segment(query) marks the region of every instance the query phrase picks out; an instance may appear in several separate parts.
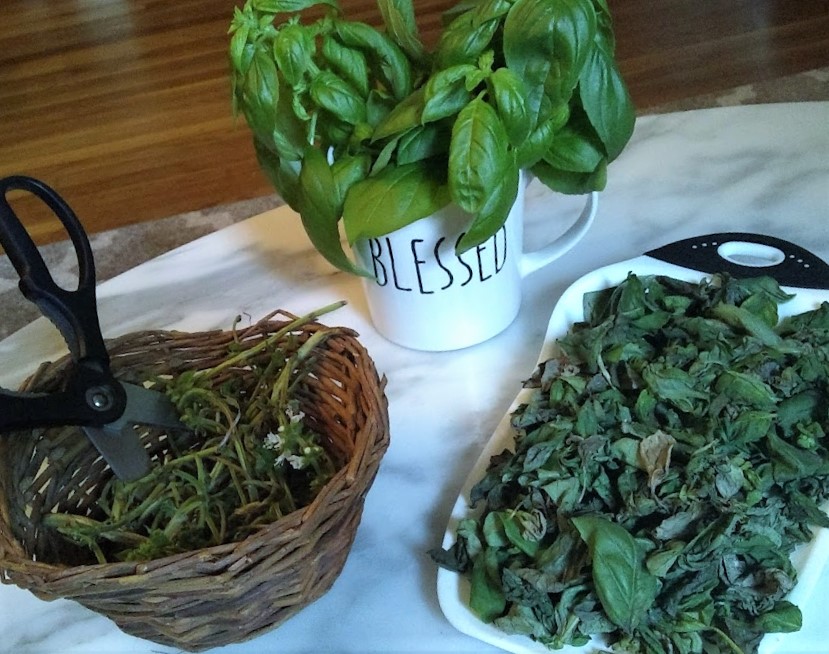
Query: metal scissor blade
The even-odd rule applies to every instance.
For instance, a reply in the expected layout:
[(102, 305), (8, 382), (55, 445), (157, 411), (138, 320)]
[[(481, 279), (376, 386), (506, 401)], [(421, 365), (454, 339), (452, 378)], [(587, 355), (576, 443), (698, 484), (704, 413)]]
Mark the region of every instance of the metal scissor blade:
[(126, 394), (126, 406), (122, 415), (116, 420), (101, 427), (84, 427), (85, 433), (109, 464), (116, 476), (125, 481), (130, 481), (144, 476), (150, 470), (150, 459), (140, 440), (139, 434), (134, 429), (135, 425), (148, 425), (176, 429), (185, 429), (174, 406), (168, 397), (162, 393), (131, 384), (119, 382)]
[(181, 423), (178, 412), (172, 402), (167, 396), (160, 392), (130, 383), (119, 382), (125, 391), (127, 400), (124, 412), (120, 418), (110, 425), (117, 428), (139, 424), (176, 429), (185, 429), (186, 427)]
[(109, 425), (105, 427), (82, 426), (82, 430), (108, 463), (117, 477), (124, 481), (131, 481), (146, 475), (150, 468), (150, 458), (141, 443), (139, 435), (132, 428), (116, 429)]

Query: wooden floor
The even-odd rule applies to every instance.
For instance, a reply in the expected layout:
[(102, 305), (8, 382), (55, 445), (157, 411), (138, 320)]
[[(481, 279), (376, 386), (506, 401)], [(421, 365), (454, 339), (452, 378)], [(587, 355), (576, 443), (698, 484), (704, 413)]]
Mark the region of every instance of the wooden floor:
[[(235, 2), (225, 0), (1, 0), (0, 5), (0, 175), (19, 173), (39, 177), (56, 188), (71, 204), (91, 232), (272, 193), (256, 166), (245, 123), (235, 126), (231, 116), (226, 61), (227, 29)], [(640, 113), (658, 104), (829, 65), (829, 0), (608, 0), (615, 18), (619, 62)], [(64, 237), (56, 223), (25, 198), (13, 200), (38, 243)], [(427, 42), (435, 42), (441, 12), (453, 5), (455, 0), (415, 0), (422, 33)], [(377, 24), (380, 18), (372, 0), (340, 0), (349, 17)]]

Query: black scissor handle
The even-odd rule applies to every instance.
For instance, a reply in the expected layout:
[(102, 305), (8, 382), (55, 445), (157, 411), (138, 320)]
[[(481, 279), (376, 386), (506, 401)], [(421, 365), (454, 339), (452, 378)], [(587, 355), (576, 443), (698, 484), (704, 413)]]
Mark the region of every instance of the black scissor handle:
[[(97, 313), (94, 260), (90, 244), (82, 225), (68, 204), (51, 188), (43, 182), (27, 176), (10, 176), (0, 180), (0, 242), (20, 277), (20, 289), (24, 296), (38, 306), (43, 314), (57, 326), (68, 345), (70, 352), (75, 359), (97, 362), (106, 369), (109, 360), (102, 336)], [(47, 205), (62, 223), (75, 249), (79, 268), (78, 286), (76, 290), (67, 290), (56, 284), (31, 237), (12, 208), (6, 196), (11, 190), (22, 190), (33, 194)]]
[(98, 368), (79, 365), (69, 370), (64, 386), (61, 390), (50, 393), (21, 393), (0, 389), (0, 432), (24, 428), (45, 427), (60, 425), (100, 426), (116, 421), (124, 414), (127, 398), (123, 386), (110, 376), (108, 371), (103, 374)]

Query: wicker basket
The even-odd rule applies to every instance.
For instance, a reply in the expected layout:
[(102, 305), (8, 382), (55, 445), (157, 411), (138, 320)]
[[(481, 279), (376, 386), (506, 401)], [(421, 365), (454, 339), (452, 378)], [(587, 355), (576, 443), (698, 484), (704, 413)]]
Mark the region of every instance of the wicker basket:
[[(277, 626), (325, 593), (342, 570), (360, 521), (364, 501), (389, 442), (387, 400), (373, 363), (353, 332), (339, 328), (321, 344), (312, 369), (297, 395), (310, 427), (325, 438), (328, 451), (342, 466), (311, 504), (263, 528), (241, 542), (201, 549), (140, 563), (83, 563), (65, 540), (51, 530), (39, 527), (40, 517), (54, 510), (83, 514), (91, 508), (111, 471), (78, 428), (42, 429), (0, 437), (0, 580), (29, 590), (42, 599), (70, 598), (113, 620), (124, 632), (193, 652), (251, 638)], [(158, 331), (129, 334), (108, 344), (114, 374), (124, 381), (138, 381), (150, 375), (205, 368), (232, 339), (252, 345), (287, 323), (274, 313), (242, 333), (212, 332), (197, 334)], [(70, 362), (65, 359), (40, 368), (20, 390), (49, 392), (58, 387)], [(311, 322), (296, 335), (303, 340), (323, 326)], [(146, 444), (152, 454), (164, 446), (164, 438)]]

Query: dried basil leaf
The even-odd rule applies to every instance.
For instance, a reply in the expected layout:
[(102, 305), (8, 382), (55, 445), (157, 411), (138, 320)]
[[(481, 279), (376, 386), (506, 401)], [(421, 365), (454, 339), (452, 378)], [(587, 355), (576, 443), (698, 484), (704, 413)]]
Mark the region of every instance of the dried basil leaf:
[(829, 473), (829, 303), (777, 323), (778, 306), (791, 298), (770, 278), (739, 280), (722, 274), (697, 283), (656, 276), (629, 276), (621, 285), (585, 297), (585, 318), (559, 340), (557, 356), (541, 363), (527, 383), (528, 398), (511, 416), (515, 447), (493, 458), (485, 475), (472, 490), (471, 500), (484, 506), (479, 517), (464, 519), (455, 544), (442, 557), (473, 576), (473, 598), (478, 614), (510, 633), (521, 633), (549, 647), (579, 646), (598, 633), (615, 652), (700, 654), (755, 653), (764, 633), (799, 630), (801, 612), (785, 599), (797, 581), (790, 554), (813, 537), (815, 527), (828, 527)]

